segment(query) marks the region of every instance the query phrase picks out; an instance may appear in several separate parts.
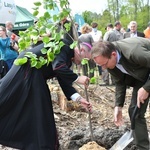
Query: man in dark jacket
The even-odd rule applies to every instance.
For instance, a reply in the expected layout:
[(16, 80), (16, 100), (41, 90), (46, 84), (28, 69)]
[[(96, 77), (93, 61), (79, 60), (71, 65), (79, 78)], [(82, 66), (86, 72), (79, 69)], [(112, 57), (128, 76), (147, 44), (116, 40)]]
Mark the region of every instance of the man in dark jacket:
[(137, 37), (145, 37), (145, 34), (141, 32), (137, 31), (137, 22), (136, 21), (132, 21), (129, 23), (129, 27), (130, 31), (125, 33), (124, 34), (124, 38)]
[(145, 117), (144, 117), (147, 107), (149, 99), (150, 87), (150, 80), (149, 76), (150, 72), (150, 42), (149, 40), (144, 38), (137, 37), (135, 38), (129, 38), (122, 40), (110, 43), (111, 42), (98, 42), (93, 45), (92, 52), (92, 57), (96, 63), (104, 68), (107, 68), (108, 70), (113, 76), (115, 80), (116, 88), (116, 97), (114, 115), (114, 121), (117, 126), (121, 126), (123, 122), (122, 115), (122, 107), (124, 106), (126, 91), (126, 87), (129, 86), (133, 87), (133, 89), (131, 101), (129, 108), (129, 115), (131, 120), (133, 112), (136, 105), (137, 105), (139, 109), (138, 114), (135, 119), (135, 141), (137, 146), (139, 150), (148, 150), (150, 149), (149, 144), (148, 132)]

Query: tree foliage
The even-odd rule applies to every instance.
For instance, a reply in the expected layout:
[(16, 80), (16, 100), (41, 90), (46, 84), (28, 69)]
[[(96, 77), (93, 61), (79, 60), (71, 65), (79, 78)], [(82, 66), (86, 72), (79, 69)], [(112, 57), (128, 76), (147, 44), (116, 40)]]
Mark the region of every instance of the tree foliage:
[[(129, 23), (129, 22), (133, 20), (137, 22), (138, 24), (138, 30), (142, 32), (147, 26), (147, 24), (150, 20), (150, 9), (149, 0), (107, 0), (107, 6), (104, 11), (100, 14), (90, 12), (90, 14), (86, 12), (88, 11), (83, 12), (83, 17), (85, 17), (85, 19), (90, 25), (90, 20), (95, 21), (99, 24), (99, 31), (100, 29), (103, 33), (107, 31), (103, 30), (105, 29), (106, 24), (110, 23), (114, 24), (114, 22), (118, 20), (121, 21), (123, 27), (127, 28), (127, 26)], [(93, 18), (90, 18), (91, 17)]]
[[(55, 55), (59, 53), (61, 48), (64, 44), (63, 42), (60, 42), (63, 34), (64, 34), (70, 30), (70, 28), (71, 24), (65, 24), (65, 30), (61, 30), (60, 32), (57, 32), (59, 22), (66, 17), (69, 17), (72, 22), (74, 21), (70, 15), (71, 13), (71, 9), (70, 9), (68, 0), (60, 0), (56, 2), (57, 1), (49, 0), (43, 0), (43, 2), (35, 2), (34, 4), (35, 6), (33, 14), (36, 17), (39, 13), (40, 6), (45, 8), (45, 12), (43, 16), (39, 17), (37, 23), (33, 26), (32, 26), (25, 31), (20, 31), (19, 33), (20, 37), (19, 42), (19, 50), (20, 52), (25, 50), (29, 48), (32, 44), (36, 44), (40, 38), (44, 44), (44, 48), (41, 50), (42, 54), (46, 54), (46, 58), (41, 56), (39, 57), (31, 52), (27, 52), (23, 58), (16, 59), (15, 62), (16, 65), (22, 65), (28, 61), (29, 59), (32, 68), (33, 67), (40, 68), (40, 67), (53, 61), (55, 57)], [(61, 11), (57, 14), (52, 15), (47, 11), (49, 10), (53, 10), (57, 7), (61, 8)], [(70, 46), (72, 48), (78, 44), (75, 40)], [(42, 36), (48, 31), (46, 30), (50, 31), (50, 36)]]

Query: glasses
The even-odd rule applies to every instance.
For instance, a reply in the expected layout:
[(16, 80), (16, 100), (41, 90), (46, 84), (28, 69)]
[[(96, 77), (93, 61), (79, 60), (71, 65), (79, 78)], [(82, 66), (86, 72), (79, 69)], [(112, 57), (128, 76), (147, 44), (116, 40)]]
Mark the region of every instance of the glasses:
[(99, 66), (103, 67), (106, 67), (109, 61), (109, 57), (107, 61), (105, 64)]

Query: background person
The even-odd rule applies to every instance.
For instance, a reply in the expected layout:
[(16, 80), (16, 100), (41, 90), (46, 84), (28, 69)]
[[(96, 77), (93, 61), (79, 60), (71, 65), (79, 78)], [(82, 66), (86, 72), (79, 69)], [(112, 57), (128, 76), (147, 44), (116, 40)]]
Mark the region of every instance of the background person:
[[(94, 41), (95, 42), (96, 42), (103, 39), (102, 31), (98, 30), (98, 23), (97, 22), (93, 22), (91, 23), (92, 31), (89, 33), (91, 34)], [(99, 65), (98, 67), (99, 75), (102, 75), (102, 69)], [(95, 67), (94, 65), (93, 67)]]
[[(85, 42), (89, 44), (90, 49), (92, 48), (92, 44), (94, 41), (92, 35), (90, 34), (91, 30), (91, 26), (88, 24), (84, 24), (81, 28), (81, 34), (78, 38), (78, 42), (80, 43)], [(80, 72), (82, 66), (83, 74), (91, 78), (92, 77), (94, 76), (94, 71), (90, 71), (94, 69), (96, 65), (95, 64), (93, 61), (94, 60), (90, 60), (89, 59), (88, 64), (84, 65), (80, 66), (82, 65), (77, 66), (78, 68), (78, 72)]]
[(123, 38), (123, 33), (121, 31), (122, 25), (120, 21), (116, 21), (114, 24), (114, 29), (113, 30), (115, 33), (118, 39), (118, 40), (122, 40)]
[(14, 39), (17, 43), (18, 42), (19, 36), (18, 36), (14, 33), (13, 32), (14, 25), (13, 24), (11, 21), (7, 21), (5, 24), (5, 26), (7, 33), (7, 35), (10, 39), (13, 33)]
[[(78, 36), (78, 33), (76, 29), (74, 24), (67, 18), (67, 16), (63, 18), (60, 22), (56, 24), (57, 28), (56, 32), (57, 30), (58, 34), (61, 30), (62, 31), (64, 32), (62, 39), (66, 39), (72, 43), (73, 43), (74, 40), (77, 40)], [(65, 26), (65, 23), (67, 25), (68, 24), (69, 25), (70, 23), (70, 30), (68, 31)]]
[(16, 42), (11, 40), (8, 36), (7, 38), (6, 29), (6, 28), (2, 26), (0, 26), (0, 51), (1, 57), (0, 59), (4, 60), (4, 62), (5, 60), (8, 66), (8, 68), (9, 70), (12, 66), (15, 59), (17, 58), (18, 54), (18, 46)]
[[(108, 25), (107, 23), (106, 30), (107, 30), (105, 34), (104, 35), (103, 40), (105, 41), (114, 42), (112, 41), (117, 41), (118, 40), (117, 36), (113, 30), (113, 26), (110, 22)], [(110, 76), (111, 80), (111, 85), (114, 85), (114, 81), (112, 76), (111, 76), (107, 70), (108, 69), (103, 69), (102, 72), (102, 79), (104, 83), (105, 84), (99, 84), (102, 85), (110, 85), (109, 78)]]
[(149, 22), (146, 29), (144, 30), (145, 38), (146, 38), (150, 39), (150, 22)]
[(124, 38), (137, 37), (145, 37), (144, 33), (137, 31), (137, 22), (136, 21), (132, 21), (129, 23), (129, 27), (130, 31), (125, 33), (124, 34)]
[(94, 22), (92, 22), (91, 27), (92, 27), (92, 31), (89, 33), (92, 35), (94, 42), (101, 40), (102, 40), (102, 31), (98, 30), (98, 23)]
[(115, 80), (116, 90), (115, 94), (116, 94), (115, 106), (114, 113), (114, 122), (117, 126), (121, 126), (123, 124), (122, 111), (124, 105), (127, 85), (133, 87), (133, 90), (130, 105), (128, 110), (130, 119), (131, 119), (134, 109), (137, 105), (139, 108), (139, 110), (137, 115), (135, 119), (135, 132), (134, 137), (137, 148), (141, 150), (148, 150), (150, 149), (149, 144), (149, 140), (148, 133), (145, 116), (145, 112), (146, 112), (149, 99), (150, 89), (150, 81), (149, 77), (150, 71), (150, 41), (147, 39), (139, 37), (134, 37), (136, 38), (129, 38), (122, 40), (114, 42), (98, 42), (93, 45), (92, 52), (92, 57), (96, 63), (104, 68), (107, 68), (108, 70), (113, 76)]

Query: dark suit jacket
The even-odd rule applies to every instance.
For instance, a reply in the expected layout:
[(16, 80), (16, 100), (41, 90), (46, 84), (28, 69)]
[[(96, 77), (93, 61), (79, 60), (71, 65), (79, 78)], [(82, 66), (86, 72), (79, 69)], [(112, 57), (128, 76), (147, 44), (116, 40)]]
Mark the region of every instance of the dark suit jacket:
[(135, 37), (137, 38), (129, 38), (118, 41), (112, 42), (115, 46), (117, 51), (120, 53), (121, 57), (120, 61), (119, 62), (130, 75), (128, 75), (122, 72), (116, 67), (113, 69), (108, 69), (109, 72), (114, 76), (116, 83), (116, 106), (123, 106), (125, 98), (126, 89), (126, 85), (133, 86), (134, 88), (134, 80), (138, 80), (138, 81), (143, 83), (143, 88), (148, 91), (150, 91), (150, 80), (147, 80), (150, 73), (150, 41), (147, 39), (139, 37)]
[[(130, 38), (131, 32), (126, 32), (125, 34), (124, 32), (124, 36), (123, 34), (124, 38)], [(137, 30), (137, 36), (140, 37), (145, 37), (145, 34), (141, 32), (138, 32)]]

